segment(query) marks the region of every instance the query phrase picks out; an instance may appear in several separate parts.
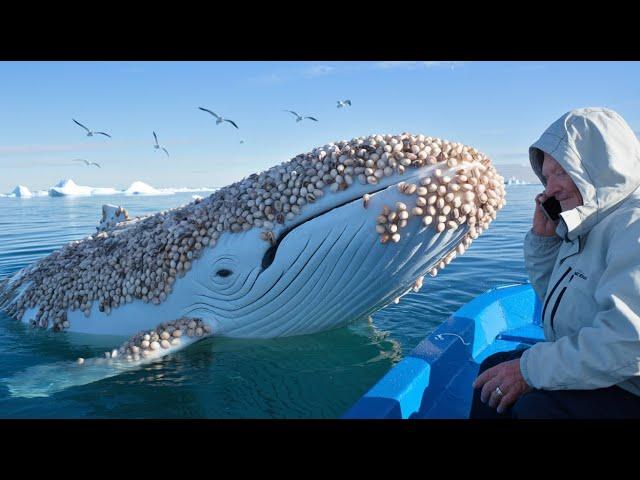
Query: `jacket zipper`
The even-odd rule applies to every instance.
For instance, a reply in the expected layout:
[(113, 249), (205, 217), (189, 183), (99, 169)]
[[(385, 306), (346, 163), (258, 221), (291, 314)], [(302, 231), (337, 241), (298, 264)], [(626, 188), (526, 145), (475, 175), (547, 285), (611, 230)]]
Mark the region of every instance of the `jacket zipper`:
[(541, 317), (544, 323), (544, 321), (545, 315), (548, 304), (558, 286), (566, 276), (571, 270), (571, 267), (568, 267), (568, 268), (558, 281), (557, 281), (546, 300), (545, 303), (542, 313), (542, 317)]
[(557, 309), (562, 297), (565, 292), (567, 287), (564, 287), (561, 291), (552, 310), (550, 322), (550, 326), (552, 331), (553, 331), (553, 327), (554, 317)]
[[(562, 298), (567, 288), (567, 286), (565, 286), (561, 291), (555, 303), (551, 313), (550, 324), (550, 326), (553, 332), (553, 326), (555, 314)], [(572, 280), (575, 274), (570, 277), (568, 284)]]

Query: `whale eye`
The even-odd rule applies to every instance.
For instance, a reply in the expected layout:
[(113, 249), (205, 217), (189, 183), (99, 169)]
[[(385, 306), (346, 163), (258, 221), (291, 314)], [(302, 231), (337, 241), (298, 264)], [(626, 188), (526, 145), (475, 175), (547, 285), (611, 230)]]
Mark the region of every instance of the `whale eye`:
[(218, 271), (215, 274), (221, 277), (227, 277), (233, 273), (230, 270), (226, 269), (222, 269)]

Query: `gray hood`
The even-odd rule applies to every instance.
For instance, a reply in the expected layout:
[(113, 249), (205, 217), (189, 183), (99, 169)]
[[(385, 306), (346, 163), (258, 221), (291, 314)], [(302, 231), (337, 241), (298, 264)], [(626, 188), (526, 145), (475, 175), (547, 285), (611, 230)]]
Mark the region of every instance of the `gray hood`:
[(542, 175), (543, 151), (552, 156), (571, 177), (582, 195), (583, 205), (561, 213), (562, 221), (558, 228), (558, 234), (571, 240), (586, 233), (611, 212), (640, 186), (640, 143), (632, 130), (619, 114), (612, 110), (604, 108), (581, 108), (566, 113), (551, 125), (529, 149), (531, 167), (546, 187), (546, 180)]

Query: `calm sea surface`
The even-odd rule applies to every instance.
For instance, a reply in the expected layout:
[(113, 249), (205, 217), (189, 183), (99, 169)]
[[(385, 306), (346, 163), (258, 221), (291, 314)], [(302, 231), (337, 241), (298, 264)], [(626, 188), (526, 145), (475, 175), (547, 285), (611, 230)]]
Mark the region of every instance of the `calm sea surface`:
[[(507, 204), (487, 231), (474, 242), (466, 254), (456, 259), (434, 279), (427, 275), (421, 292), (405, 295), (399, 304), (393, 304), (373, 315), (373, 323), (361, 322), (333, 331), (296, 337), (265, 340), (208, 339), (146, 366), (89, 384), (70, 388), (47, 397), (33, 398), (11, 397), (3, 380), (31, 366), (103, 355), (105, 348), (69, 341), (66, 334), (32, 331), (0, 312), (0, 418), (337, 418), (436, 327), (466, 302), (494, 286), (527, 282), (523, 260), (522, 243), (533, 213), (533, 197), (544, 188), (540, 185), (507, 185)], [(192, 201), (191, 192), (173, 195), (149, 197), (19, 198), (0, 198), (0, 279), (7, 276), (69, 242), (93, 234), (101, 216), (101, 206), (105, 203), (121, 204), (134, 216), (183, 205)]]

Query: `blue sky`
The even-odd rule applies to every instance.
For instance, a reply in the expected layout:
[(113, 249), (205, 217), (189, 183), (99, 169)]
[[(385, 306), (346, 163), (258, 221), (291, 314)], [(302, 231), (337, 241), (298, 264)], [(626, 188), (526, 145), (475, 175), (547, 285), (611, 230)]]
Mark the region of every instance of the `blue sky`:
[[(0, 62), (0, 194), (21, 183), (33, 190), (48, 188), (63, 178), (73, 178), (79, 185), (124, 188), (137, 179), (157, 187), (222, 186), (328, 142), (376, 133), (399, 133), (405, 131), (445, 138), (474, 146), (489, 155), (496, 164), (528, 164), (527, 148), (551, 122), (573, 107), (606, 106), (619, 112), (635, 131), (640, 131), (640, 62), (311, 62)], [(206, 107), (238, 123), (240, 131), (226, 123), (219, 125), (198, 106)], [(109, 132), (113, 138), (87, 137), (72, 117), (91, 128)], [(319, 123), (305, 121), (298, 123), (283, 108), (318, 117)], [(153, 149), (153, 130), (172, 157)], [(102, 164), (102, 170), (71, 161), (79, 157)], [(336, 109), (336, 100), (351, 98), (352, 108)]]

